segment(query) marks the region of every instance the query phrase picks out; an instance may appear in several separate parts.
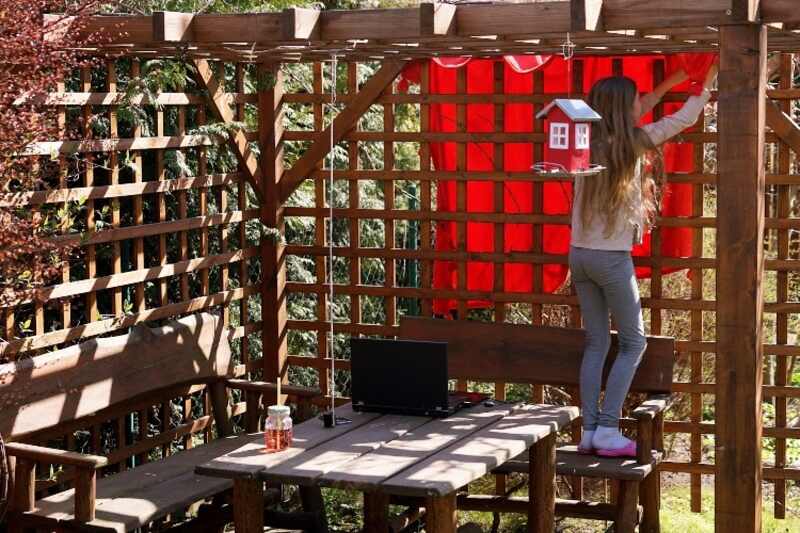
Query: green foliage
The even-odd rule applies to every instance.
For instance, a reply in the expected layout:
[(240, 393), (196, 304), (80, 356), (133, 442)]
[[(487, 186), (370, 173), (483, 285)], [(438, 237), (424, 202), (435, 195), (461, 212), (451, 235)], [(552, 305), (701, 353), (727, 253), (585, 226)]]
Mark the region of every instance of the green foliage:
[[(192, 75), (193, 68), (191, 63), (179, 60), (152, 59), (142, 63), (140, 75), (128, 79), (124, 86), (123, 94), (118, 112), (119, 120), (141, 128), (141, 135), (155, 135), (150, 109), (162, 110), (162, 106), (158, 102), (158, 95), (162, 92), (169, 91), (182, 92), (194, 84), (194, 79)], [(96, 133), (102, 134), (105, 132), (101, 131)]]
[(233, 121), (228, 123), (219, 122), (215, 122), (195, 127), (190, 132), (190, 134), (212, 136), (217, 137), (224, 140), (228, 140), (233, 132), (242, 131), (247, 131), (247, 125), (243, 122)]
[[(662, 532), (667, 533), (681, 533), (685, 532), (700, 533), (710, 533), (714, 531), (714, 503), (713, 486), (707, 485), (703, 487), (702, 507), (703, 511), (699, 513), (690, 513), (686, 506), (689, 499), (689, 488), (684, 484), (674, 484), (662, 493)], [(763, 533), (788, 533), (800, 530), (800, 516), (787, 512), (787, 519), (775, 519), (772, 507), (768, 501), (764, 503), (762, 517)], [(787, 502), (787, 509), (798, 509), (800, 502), (796, 496)]]

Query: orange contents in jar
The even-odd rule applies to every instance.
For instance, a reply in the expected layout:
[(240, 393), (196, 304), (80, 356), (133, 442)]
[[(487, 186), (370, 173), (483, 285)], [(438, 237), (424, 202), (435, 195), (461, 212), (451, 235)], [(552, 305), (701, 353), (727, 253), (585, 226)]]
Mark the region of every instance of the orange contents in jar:
[(293, 435), (293, 426), (289, 407), (281, 405), (273, 405), (268, 407), (268, 418), (266, 424), (264, 435), (265, 450), (269, 453), (271, 453), (283, 450), (291, 446)]
[(269, 429), (264, 433), (265, 443), (265, 448), (269, 451), (278, 451), (283, 450), (291, 446), (292, 440), (292, 429)]

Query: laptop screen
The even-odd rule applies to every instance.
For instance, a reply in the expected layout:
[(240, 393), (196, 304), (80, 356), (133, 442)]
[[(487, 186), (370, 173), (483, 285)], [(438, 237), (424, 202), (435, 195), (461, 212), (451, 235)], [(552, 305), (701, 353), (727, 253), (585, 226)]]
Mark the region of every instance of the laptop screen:
[(425, 412), (438, 409), (448, 410), (447, 343), (400, 340), (351, 338), (351, 393), (354, 406), (390, 412)]

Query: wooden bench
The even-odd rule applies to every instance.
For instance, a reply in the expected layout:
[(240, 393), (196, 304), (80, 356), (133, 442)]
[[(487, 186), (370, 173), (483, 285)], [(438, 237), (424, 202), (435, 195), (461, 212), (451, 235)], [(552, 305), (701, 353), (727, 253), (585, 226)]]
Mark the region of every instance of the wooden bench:
[[(637, 459), (607, 458), (578, 455), (574, 446), (560, 447), (557, 452), (557, 474), (614, 480), (619, 486), (615, 505), (592, 504), (571, 500), (558, 502), (557, 514), (614, 521), (616, 533), (632, 532), (638, 523), (642, 532), (659, 532), (660, 481), (657, 467), (663, 457), (663, 413), (668, 405), (675, 357), (675, 339), (660, 337), (647, 337), (648, 346), (631, 386), (631, 392), (647, 394), (646, 400), (631, 411), (636, 433), (638, 455)], [(401, 317), (398, 337), (404, 339), (439, 341), (448, 342), (448, 369), (450, 378), (483, 382), (525, 383), (572, 387), (579, 386), (579, 371), (583, 355), (585, 333), (582, 329)], [(505, 512), (526, 509), (525, 500), (503, 494), (494, 496), (463, 495), (459, 500), (460, 509)], [(503, 476), (516, 472), (528, 473), (527, 453), (494, 470), (496, 475)], [(606, 376), (616, 355), (617, 339), (614, 335), (606, 367)]]
[[(142, 527), (216, 495), (215, 510), (224, 507), (222, 497), (233, 485), (227, 480), (195, 475), (194, 467), (230, 450), (236, 439), (223, 438), (232, 434), (232, 410), (227, 390), (234, 388), (243, 390), (248, 404), (247, 431), (258, 430), (257, 408), (262, 394), (276, 394), (276, 385), (233, 379), (234, 365), (226, 330), (217, 316), (205, 313), (188, 316), (158, 328), (134, 327), (129, 334), (92, 340), (54, 352), (0, 365), (0, 431), (7, 442), (7, 454), (16, 461), (8, 520), (12, 532), (33, 529), (124, 533)], [(207, 386), (215, 427), (221, 438), (98, 480), (98, 473), (113, 461), (103, 455), (91, 455), (35, 445), (91, 426), (135, 412), (146, 414), (152, 405), (170, 406), (171, 400), (202, 388), (197, 385)], [(72, 488), (36, 499), (36, 473), (38, 464), (59, 465), (73, 471)], [(187, 531), (221, 531), (225, 513), (214, 513), (181, 528)], [(169, 447), (171, 441), (186, 434), (191, 439), (191, 430), (203, 427), (199, 418), (181, 429), (165, 429), (161, 446)], [(319, 391), (286, 385), (281, 391), (301, 404), (307, 404)], [(143, 456), (155, 445), (147, 441), (132, 452)], [(119, 463), (131, 454), (117, 454), (113, 462)], [(222, 520), (208, 520), (211, 515)]]

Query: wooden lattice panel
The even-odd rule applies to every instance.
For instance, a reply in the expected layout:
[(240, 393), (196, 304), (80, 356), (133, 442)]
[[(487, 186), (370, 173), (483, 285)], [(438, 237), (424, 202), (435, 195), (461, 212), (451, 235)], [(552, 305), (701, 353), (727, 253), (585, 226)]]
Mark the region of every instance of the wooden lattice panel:
[[(222, 314), (232, 343), (238, 346), (239, 376), (249, 371), (260, 376), (258, 307), (252, 297), (261, 289), (254, 260), (258, 253), (258, 229), (251, 226), (260, 216), (242, 169), (228, 153), (224, 139), (198, 132), (209, 121), (202, 85), (194, 92), (167, 92), (176, 88), (165, 86), (154, 102), (134, 96), (135, 108), (125, 95), (132, 81), (145, 78), (146, 60), (130, 59), (111, 60), (94, 69), (86, 68), (58, 85), (50, 96), (63, 138), (35, 144), (31, 150), (50, 189), (0, 194), (0, 205), (38, 211), (61, 222), (54, 239), (76, 245), (72, 260), (64, 262), (59, 283), (25, 292), (2, 311), (4, 317), (0, 359), (9, 360), (32, 356), (99, 335), (122, 334), (137, 323), (155, 324), (204, 309)], [(163, 396), (124, 405), (85, 421), (38, 434), (36, 438), (56, 445), (108, 455), (113, 469), (124, 469), (149, 460), (152, 454), (170, 454), (176, 445), (191, 447), (196, 439), (212, 437), (210, 406), (204, 385), (166, 392)], [(254, 65), (228, 65), (228, 85), (237, 121), (245, 121), (245, 104), (257, 102), (253, 88), (246, 95), (246, 79)], [(69, 480), (61, 475), (40, 484), (44, 487)], [(222, 81), (226, 65), (219, 63), (217, 73)], [(243, 404), (235, 404), (234, 412), (243, 413)]]

